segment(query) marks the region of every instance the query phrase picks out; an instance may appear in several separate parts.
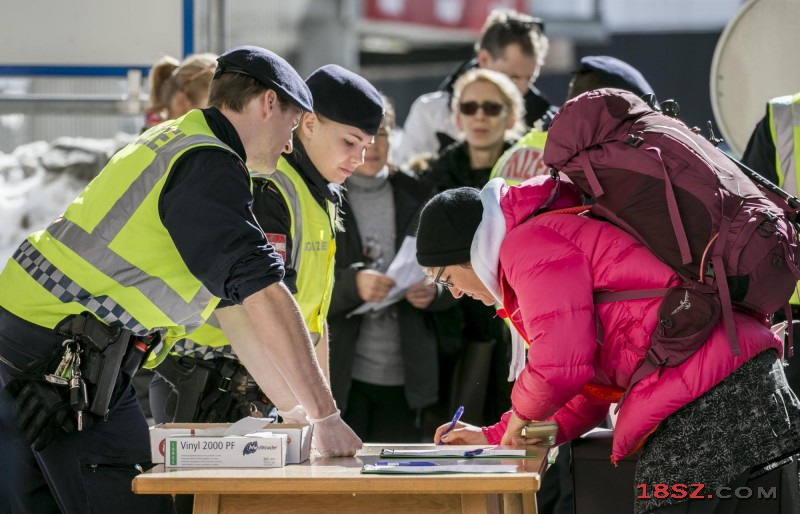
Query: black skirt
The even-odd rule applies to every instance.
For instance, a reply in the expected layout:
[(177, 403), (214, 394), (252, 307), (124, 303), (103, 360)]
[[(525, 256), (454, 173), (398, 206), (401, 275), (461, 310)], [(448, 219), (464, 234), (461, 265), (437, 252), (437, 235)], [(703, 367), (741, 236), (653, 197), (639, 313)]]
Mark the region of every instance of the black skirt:
[(800, 449), (800, 402), (787, 383), (781, 363), (775, 350), (768, 350), (759, 354), (696, 400), (688, 404), (664, 420), (644, 445), (637, 463), (635, 485), (636, 489), (635, 514), (643, 514), (651, 509), (667, 506), (684, 500), (675, 497), (673, 485), (685, 484), (690, 494), (698, 488), (690, 484), (702, 484), (702, 495), (715, 494), (716, 489), (727, 485), (748, 469), (768, 463)]

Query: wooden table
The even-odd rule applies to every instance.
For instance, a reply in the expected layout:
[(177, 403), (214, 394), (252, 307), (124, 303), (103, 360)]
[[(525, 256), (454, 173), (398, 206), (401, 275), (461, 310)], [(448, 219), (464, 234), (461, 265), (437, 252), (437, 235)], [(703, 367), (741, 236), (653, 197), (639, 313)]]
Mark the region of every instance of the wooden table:
[(377, 462), (381, 447), (428, 448), (433, 446), (384, 445), (366, 445), (354, 458), (326, 458), (315, 454), (304, 464), (266, 469), (165, 469), (160, 465), (134, 479), (132, 487), (136, 494), (194, 494), (194, 514), (276, 512), (283, 514), (314, 513), (350, 514), (355, 513), (399, 514), (420, 513), (486, 514), (536, 513), (536, 492), (546, 465), (547, 447), (537, 447), (537, 458), (492, 460), (480, 459), (480, 463), (516, 464), (520, 468), (518, 473), (427, 475), (377, 475), (360, 473), (362, 465)]

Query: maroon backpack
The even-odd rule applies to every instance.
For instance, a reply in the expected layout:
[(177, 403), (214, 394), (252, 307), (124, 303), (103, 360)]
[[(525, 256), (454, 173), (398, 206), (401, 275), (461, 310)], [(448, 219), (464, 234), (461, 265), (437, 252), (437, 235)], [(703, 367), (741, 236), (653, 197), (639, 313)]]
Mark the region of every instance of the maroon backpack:
[(598, 291), (595, 296), (597, 303), (664, 296), (659, 312), (659, 325), (651, 337), (651, 347), (627, 390), (643, 377), (662, 366), (675, 366), (686, 360), (704, 343), (722, 313), (733, 354), (740, 354), (733, 322), (734, 307), (766, 316), (787, 305), (799, 277), (800, 251), (795, 223), (799, 212), (784, 199), (756, 183), (715, 146), (677, 120), (657, 111), (631, 92), (615, 89), (599, 89), (581, 95), (563, 105), (551, 123), (543, 158), (546, 164), (566, 174), (585, 195), (595, 200), (592, 215), (610, 221), (633, 235), (683, 278), (681, 286), (667, 290), (635, 291)]

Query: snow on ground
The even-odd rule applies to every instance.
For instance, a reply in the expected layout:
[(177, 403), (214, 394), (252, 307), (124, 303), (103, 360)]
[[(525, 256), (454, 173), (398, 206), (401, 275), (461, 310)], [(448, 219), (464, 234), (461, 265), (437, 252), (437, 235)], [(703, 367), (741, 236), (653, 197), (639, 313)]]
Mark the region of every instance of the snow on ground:
[(120, 134), (111, 139), (61, 138), (51, 143), (40, 141), (20, 146), (10, 154), (0, 153), (0, 270), (4, 269), (6, 263), (18, 246), (30, 233), (43, 229), (66, 208), (85, 186), (102, 168), (113, 153), (133, 139), (132, 135)]

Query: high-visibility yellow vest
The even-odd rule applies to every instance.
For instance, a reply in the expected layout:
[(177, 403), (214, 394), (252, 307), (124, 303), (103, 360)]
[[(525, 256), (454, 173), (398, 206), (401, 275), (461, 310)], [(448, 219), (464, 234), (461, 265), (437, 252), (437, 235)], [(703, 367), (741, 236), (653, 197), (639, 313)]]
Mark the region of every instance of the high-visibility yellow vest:
[(502, 155), (493, 168), (490, 176), (490, 180), (498, 177), (503, 178), (508, 185), (517, 185), (532, 177), (549, 173), (549, 169), (544, 163), (542, 159), (547, 133), (533, 129)]
[[(160, 195), (175, 162), (188, 151), (202, 147), (216, 147), (237, 155), (234, 151), (215, 137), (200, 110), (194, 110), (179, 119), (153, 127), (116, 154), (102, 171), (81, 193), (65, 212), (45, 229), (29, 236), (11, 258), (0, 276), (0, 306), (28, 321), (52, 329), (67, 316), (88, 311), (110, 326), (129, 328), (136, 336), (161, 332), (167, 341), (174, 341), (203, 324), (219, 302), (187, 268), (159, 215), (158, 206)], [(164, 345), (158, 355), (163, 358), (169, 345)]]
[(776, 169), (779, 180), (779, 186), (794, 196), (798, 196), (798, 187), (800, 172), (800, 162), (798, 158), (800, 154), (800, 92), (794, 95), (775, 98), (768, 103), (770, 133), (776, 149)]
[(329, 309), (333, 286), (335, 246), (335, 230), (337, 206), (326, 199), (324, 209), (315, 199), (302, 177), (285, 158), (280, 157), (276, 172), (269, 175), (252, 175), (262, 176), (274, 183), (284, 198), (290, 214), (292, 247), (291, 255), (287, 255), (286, 267), (296, 270), (297, 275), (295, 299), (299, 305), (311, 336), (315, 344), (319, 341)]
[[(776, 153), (775, 159), (777, 176), (779, 180), (779, 186), (794, 196), (798, 196), (798, 184), (800, 184), (800, 92), (793, 95), (780, 97), (770, 100), (768, 104), (769, 124), (771, 137), (775, 147)], [(789, 302), (794, 305), (800, 304), (797, 288)]]
[[(238, 359), (223, 331), (216, 316), (212, 313), (205, 324), (179, 340), (171, 346), (170, 354), (206, 360), (217, 358), (225, 358)], [(144, 367), (153, 367), (160, 362), (151, 361)]]
[[(287, 267), (295, 270), (297, 274), (296, 282), (297, 292), (294, 296), (299, 305), (314, 344), (319, 341), (329, 308), (333, 281), (335, 247), (334, 232), (335, 206), (326, 199), (327, 213), (314, 198), (300, 175), (285, 159), (281, 156), (276, 173), (266, 174), (251, 170), (251, 177), (268, 179), (275, 184), (285, 201), (290, 214), (293, 249), (291, 256), (287, 256)], [(236, 356), (213, 314), (207, 323), (178, 342), (172, 349), (173, 354), (203, 359), (222, 357), (235, 358)]]

